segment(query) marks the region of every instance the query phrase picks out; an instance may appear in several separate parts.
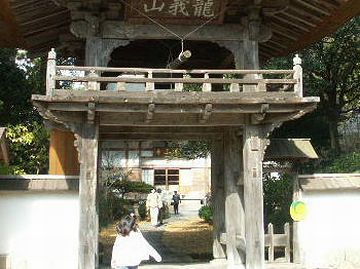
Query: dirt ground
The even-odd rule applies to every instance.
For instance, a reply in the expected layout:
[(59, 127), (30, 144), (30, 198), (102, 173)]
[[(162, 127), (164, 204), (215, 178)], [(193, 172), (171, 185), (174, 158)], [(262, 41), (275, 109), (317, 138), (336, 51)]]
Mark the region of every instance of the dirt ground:
[[(162, 238), (161, 243), (164, 247), (169, 249), (176, 253), (188, 255), (195, 259), (205, 259), (211, 256), (212, 250), (212, 226), (198, 219), (191, 219), (189, 220), (181, 220), (169, 223), (161, 230), (162, 234)], [(110, 264), (112, 247), (116, 237), (116, 232), (113, 224), (100, 232), (99, 245), (100, 263), (106, 264)], [(142, 225), (146, 223), (140, 223), (140, 228)]]
[(197, 219), (193, 220), (188, 220), (176, 222), (169, 224), (166, 228), (163, 235), (162, 242), (165, 246), (171, 249), (176, 252), (189, 255), (194, 258), (208, 255), (212, 254), (212, 226), (200, 220)]

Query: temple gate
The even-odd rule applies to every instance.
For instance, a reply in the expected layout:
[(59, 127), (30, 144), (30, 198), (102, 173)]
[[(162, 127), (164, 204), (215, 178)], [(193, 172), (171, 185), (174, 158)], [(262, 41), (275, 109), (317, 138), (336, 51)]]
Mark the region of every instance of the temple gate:
[[(320, 98), (303, 96), (301, 59), (295, 55), (293, 70), (260, 70), (260, 61), (304, 47), (337, 27), (360, 11), (357, 1), (337, 1), (323, 0), (315, 1), (257, 0), (217, 1), (123, 0), (115, 1), (47, 0), (35, 1), (41, 8), (32, 10), (27, 2), (4, 0), (4, 8), (0, 13), (14, 16), (3, 16), (4, 24), (12, 28), (0, 28), (7, 46), (25, 46), (35, 54), (42, 54), (53, 45), (84, 62), (84, 66), (64, 66), (56, 64), (56, 52), (52, 49), (48, 55), (46, 86), (46, 95), (33, 95), (32, 100), (43, 117), (55, 128), (73, 131), (80, 164), (80, 230), (79, 269), (98, 268), (98, 204), (97, 200), (99, 141), (119, 139), (205, 139), (212, 142), (212, 192), (214, 204), (214, 231), (213, 250), (214, 258), (234, 268), (265, 269), (262, 178), (262, 162), (270, 133), (283, 122), (301, 117), (315, 108)], [(170, 52), (181, 56), (175, 69), (165, 68), (173, 61), (162, 60), (160, 45), (165, 43)], [(191, 50), (191, 56), (185, 61), (184, 50)], [(189, 91), (189, 85), (196, 85), (197, 91)], [(71, 88), (64, 88), (69, 83), (73, 83)]]

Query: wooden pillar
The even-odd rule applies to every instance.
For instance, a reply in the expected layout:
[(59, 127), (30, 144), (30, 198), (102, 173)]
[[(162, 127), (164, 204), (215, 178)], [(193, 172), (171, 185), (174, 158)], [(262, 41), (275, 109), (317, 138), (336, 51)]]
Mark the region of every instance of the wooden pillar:
[(225, 252), (225, 248), (221, 241), (221, 236), (225, 231), (225, 206), (224, 183), (224, 165), (223, 142), (224, 142), (222, 136), (220, 139), (214, 140), (212, 141), (211, 158), (211, 196), (213, 212), (213, 255), (215, 260), (224, 259), (226, 258)]
[[(305, 256), (303, 246), (301, 240), (301, 223), (296, 221), (293, 221), (293, 263), (304, 265), (305, 260)], [(293, 201), (297, 201), (302, 199), (302, 192), (300, 186), (299, 187), (298, 171), (292, 173), (293, 179), (294, 177), (293, 188)]]
[(79, 228), (79, 269), (93, 269), (98, 268), (98, 234), (99, 230), (98, 219), (97, 183), (98, 149), (99, 128), (97, 123), (83, 123), (77, 134), (78, 149), (80, 154), (80, 167), (79, 190), (80, 223)]
[(241, 134), (239, 130), (235, 128), (230, 128), (225, 131), (224, 138), (224, 156), (225, 190), (225, 215), (226, 237), (226, 252), (228, 265), (232, 266), (235, 268), (242, 268), (245, 261), (245, 241), (244, 243), (245, 233), (244, 200), (243, 202), (244, 194), (242, 172), (242, 147)]
[(262, 161), (264, 153), (265, 144), (265, 140), (263, 137), (263, 131), (261, 125), (246, 125), (244, 129), (244, 146), (243, 150), (244, 170), (244, 187), (245, 213), (246, 247), (246, 269), (264, 269), (264, 231), (263, 208), (263, 193), (262, 170)]

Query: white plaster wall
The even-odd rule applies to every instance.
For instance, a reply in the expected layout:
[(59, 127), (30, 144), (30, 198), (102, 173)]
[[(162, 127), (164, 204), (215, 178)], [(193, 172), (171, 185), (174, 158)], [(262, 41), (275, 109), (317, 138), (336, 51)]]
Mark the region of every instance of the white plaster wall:
[(74, 192), (46, 192), (14, 191), (8, 192), (0, 191), (0, 253), (10, 254), (11, 265), (11, 269), (77, 269), (78, 249), (78, 223), (79, 217), (78, 194)]
[(158, 158), (160, 159), (153, 158), (145, 159), (145, 157), (142, 161), (141, 167), (144, 168), (153, 168), (160, 167), (165, 168), (169, 167), (171, 168), (175, 167), (180, 168), (206, 168), (211, 167), (211, 162), (210, 158), (200, 158), (192, 160), (178, 159), (170, 159)]
[(308, 268), (332, 268), (351, 269), (360, 268), (360, 192), (336, 192), (311, 192), (303, 193), (303, 199), (306, 203), (308, 207), (308, 215), (306, 219), (299, 223), (300, 243), (303, 246), (305, 263)]

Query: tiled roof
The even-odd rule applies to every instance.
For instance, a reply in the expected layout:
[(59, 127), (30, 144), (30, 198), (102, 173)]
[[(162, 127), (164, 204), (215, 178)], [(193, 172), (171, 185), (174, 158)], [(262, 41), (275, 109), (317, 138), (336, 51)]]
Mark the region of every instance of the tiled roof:
[(295, 139), (271, 139), (265, 155), (265, 160), (269, 161), (272, 160), (284, 160), (289, 161), (296, 160), (317, 159), (318, 157), (309, 139), (299, 139), (293, 138)]
[(360, 190), (360, 173), (349, 173), (347, 174), (321, 174), (305, 175), (301, 175), (298, 177), (300, 186), (303, 191), (316, 191), (339, 190)]

